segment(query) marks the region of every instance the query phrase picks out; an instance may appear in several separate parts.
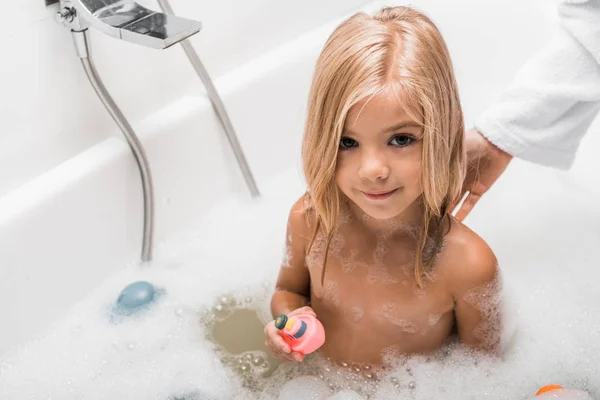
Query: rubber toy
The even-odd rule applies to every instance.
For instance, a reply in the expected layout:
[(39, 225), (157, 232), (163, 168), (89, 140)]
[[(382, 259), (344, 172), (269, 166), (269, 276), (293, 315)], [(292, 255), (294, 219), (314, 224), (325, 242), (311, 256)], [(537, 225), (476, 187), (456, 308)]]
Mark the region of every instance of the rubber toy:
[(305, 355), (314, 352), (324, 344), (325, 340), (325, 332), (323, 326), (315, 316), (309, 313), (302, 313), (289, 317), (283, 314), (278, 316), (273, 322), (286, 343), (290, 346), (291, 350)]
[(593, 400), (586, 392), (578, 390), (570, 389), (566, 389), (560, 385), (554, 384), (550, 384), (542, 387), (536, 392), (536, 400), (538, 398), (551, 398), (569, 400)]
[(147, 308), (155, 301), (159, 293), (153, 285), (145, 281), (137, 281), (124, 288), (120, 294), (117, 300), (114, 308), (114, 312), (119, 315), (129, 316)]
[(542, 387), (536, 392), (536, 396), (539, 396), (545, 393), (553, 392), (558, 391), (562, 391), (566, 389), (560, 385), (554, 384), (550, 384)]

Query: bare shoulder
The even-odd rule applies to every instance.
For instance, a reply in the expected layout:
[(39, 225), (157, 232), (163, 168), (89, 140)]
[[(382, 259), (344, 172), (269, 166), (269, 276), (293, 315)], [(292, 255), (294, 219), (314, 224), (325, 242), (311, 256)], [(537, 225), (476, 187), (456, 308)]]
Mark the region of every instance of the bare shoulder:
[(290, 211), (288, 219), (288, 230), (292, 235), (307, 238), (310, 234), (312, 229), (316, 223), (316, 214), (308, 193), (305, 193), (294, 203)]
[(496, 279), (498, 274), (498, 264), (496, 256), (484, 239), (460, 222), (453, 218), (450, 218), (450, 228), (445, 238), (444, 250), (445, 266), (450, 285), (455, 293), (461, 293), (490, 282)]

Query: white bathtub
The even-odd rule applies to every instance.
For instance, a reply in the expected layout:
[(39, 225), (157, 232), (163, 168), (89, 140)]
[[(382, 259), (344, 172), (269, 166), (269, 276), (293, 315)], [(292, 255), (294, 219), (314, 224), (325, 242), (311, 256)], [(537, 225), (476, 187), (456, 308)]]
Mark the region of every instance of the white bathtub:
[[(23, 111), (10, 108), (31, 106), (20, 101), (6, 102), (5, 118), (14, 137), (2, 136), (4, 151), (0, 167), (0, 258), (3, 264), (0, 270), (0, 313), (5, 318), (0, 335), (0, 354), (7, 348), (30, 338), (65, 312), (99, 282), (128, 261), (140, 257), (142, 210), (141, 184), (136, 165), (122, 136), (93, 93), (76, 58), (69, 33), (54, 22), (52, 9), (44, 10), (39, 6), (19, 7), (16, 12), (33, 19), (34, 35), (54, 38), (53, 48), (42, 47), (40, 57), (61, 66), (66, 72), (53, 78), (63, 89), (48, 87), (51, 82), (39, 82), (28, 89), (56, 107), (30, 110), (39, 117), (26, 120), (16, 117)], [(360, 0), (341, 5), (320, 6), (321, 15), (296, 21), (291, 12), (305, 18), (318, 3), (310, 2), (292, 10), (264, 1), (240, 7), (234, 3), (203, 4), (194, 9), (174, 1), (172, 6), (192, 18), (204, 19), (205, 28), (193, 41), (209, 71), (215, 71), (215, 83), (226, 105), (258, 184), (265, 183), (275, 171), (297, 159), (311, 69), (326, 31), (317, 31), (294, 43), (300, 35), (364, 2)], [(181, 50), (176, 47), (163, 51), (141, 48), (91, 32), (93, 55), (101, 76), (142, 140), (152, 166), (156, 199), (156, 244), (176, 232), (209, 207), (232, 195), (247, 196), (247, 191), (233, 155), (198, 78)], [(282, 33), (274, 36), (255, 29), (262, 24)], [(42, 121), (46, 115), (54, 122), (57, 115), (64, 115), (63, 121), (48, 125)], [(246, 30), (245, 36), (233, 36), (236, 30)], [(144, 1), (145, 6), (157, 8), (151, 1)], [(4, 76), (17, 74), (17, 69), (8, 71)], [(15, 57), (23, 50), (15, 45)], [(35, 134), (42, 129), (49, 130), (45, 135)], [(277, 150), (265, 152), (264, 145)], [(15, 83), (6, 79), (8, 89)]]
[[(0, 314), (3, 322), (0, 334), (0, 354), (43, 333), (48, 326), (63, 316), (116, 271), (140, 257), (142, 225), (142, 201), (140, 180), (136, 165), (126, 144), (114, 127), (103, 121), (95, 137), (107, 136), (53, 166), (28, 177), (0, 197)], [(212, 207), (231, 197), (249, 197), (237, 165), (198, 79), (191, 72), (177, 78), (177, 89), (162, 88), (166, 96), (155, 102), (120, 89), (118, 93), (132, 112), (132, 123), (147, 152), (155, 182), (156, 216), (155, 244), (168, 240), (183, 230), (190, 228)], [(347, 6), (337, 11), (331, 6), (329, 24), (308, 23), (303, 34), (289, 34), (285, 41), (227, 70), (216, 81), (260, 189), (269, 186), (281, 171), (300, 168), (299, 154), (305, 107), (313, 65), (324, 40), (347, 10)], [(552, 7), (539, 0), (525, 2), (514, 0), (491, 4), (462, 0), (443, 6), (438, 2), (424, 0), (412, 2), (433, 17), (444, 33), (454, 58), (468, 123), (472, 122), (493, 96), (507, 84), (518, 67), (544, 40), (553, 26)], [(600, 148), (598, 126), (594, 125), (583, 146), (573, 171), (562, 174), (516, 161), (496, 187), (474, 212), (469, 222), (496, 249), (501, 261), (513, 262), (518, 252), (527, 252), (531, 245), (543, 253), (546, 247), (533, 234), (543, 235), (552, 225), (553, 216), (542, 211), (530, 217), (528, 223), (542, 223), (536, 230), (530, 226), (517, 236), (497, 234), (499, 229), (519, 230), (517, 216), (523, 217), (522, 211), (510, 212), (522, 202), (526, 210), (535, 211), (531, 205), (538, 201), (550, 202), (550, 209), (575, 204), (583, 214), (597, 222), (598, 214), (593, 207), (600, 194), (594, 185), (599, 181), (600, 161), (593, 155)], [(176, 74), (188, 67), (186, 59), (174, 47), (160, 56), (172, 58), (171, 65)], [(95, 36), (101, 45), (97, 55), (99, 67), (109, 65), (111, 40)], [(113, 83), (135, 70), (110, 75)], [(554, 202), (546, 197), (553, 193), (569, 193)], [(566, 227), (577, 229), (578, 224), (558, 218)], [(141, 105), (152, 105), (150, 114), (140, 111)], [(540, 29), (531, 33), (527, 24), (538, 24)], [(527, 182), (522, 176), (537, 171)], [(509, 18), (511, 30), (504, 29)], [(306, 19), (312, 14), (304, 9)]]

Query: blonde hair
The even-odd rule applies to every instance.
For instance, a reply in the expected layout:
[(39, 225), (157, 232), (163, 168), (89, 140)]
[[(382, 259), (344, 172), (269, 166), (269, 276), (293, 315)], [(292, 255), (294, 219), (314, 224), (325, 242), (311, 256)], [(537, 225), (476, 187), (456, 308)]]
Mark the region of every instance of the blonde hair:
[[(424, 208), (424, 229), (419, 233), (414, 272), (418, 284), (422, 287), (422, 275), (426, 276), (435, 257), (424, 256), (427, 239), (432, 234), (430, 222), (435, 219), (439, 228), (443, 218), (449, 214), (448, 206), (458, 198), (465, 173), (465, 156), (463, 146), (464, 121), (451, 60), (445, 43), (438, 29), (428, 17), (409, 7), (382, 8), (373, 16), (358, 12), (340, 24), (328, 39), (318, 59), (311, 87), (302, 151), (304, 173), (308, 186), (308, 192), (317, 217), (315, 229), (308, 252), (319, 229), (323, 229), (327, 239), (324, 265), (339, 216), (342, 199), (335, 181), (335, 175), (339, 144), (347, 114), (352, 106), (382, 90), (392, 89), (405, 104), (409, 104), (420, 112), (424, 125), (421, 180)], [(441, 228), (435, 233), (437, 245), (442, 239)], [(325, 268), (323, 264), (323, 281)]]

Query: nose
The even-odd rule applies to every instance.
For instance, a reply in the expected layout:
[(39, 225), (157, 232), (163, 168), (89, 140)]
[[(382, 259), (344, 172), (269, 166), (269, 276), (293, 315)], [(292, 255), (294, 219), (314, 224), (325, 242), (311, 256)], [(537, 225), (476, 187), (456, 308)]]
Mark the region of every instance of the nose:
[(361, 158), (361, 162), (358, 174), (360, 178), (372, 181), (385, 180), (389, 175), (390, 169), (386, 159), (382, 153), (377, 151), (371, 151), (369, 152), (365, 152)]

